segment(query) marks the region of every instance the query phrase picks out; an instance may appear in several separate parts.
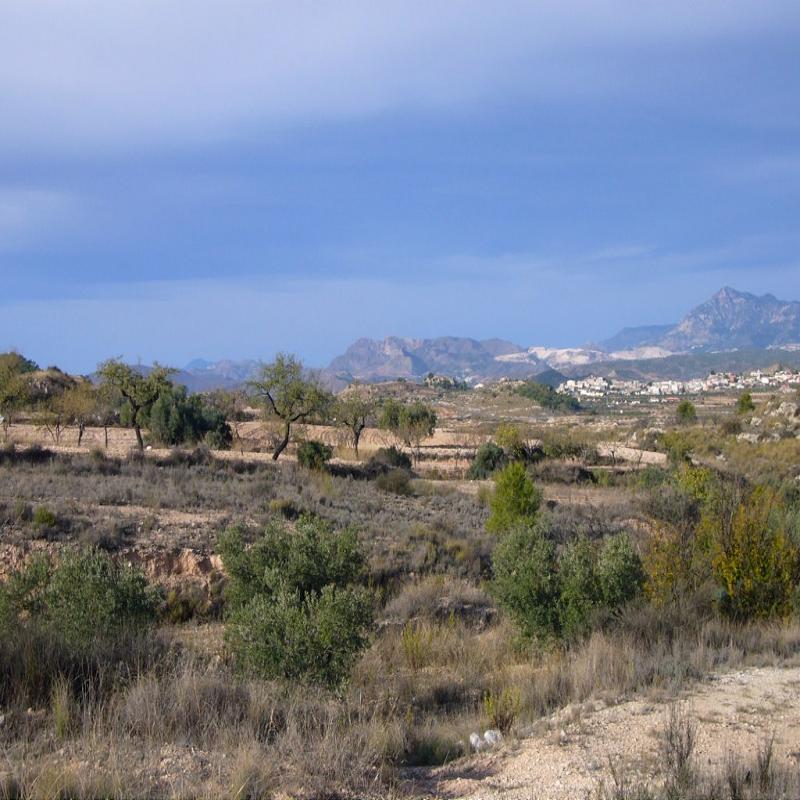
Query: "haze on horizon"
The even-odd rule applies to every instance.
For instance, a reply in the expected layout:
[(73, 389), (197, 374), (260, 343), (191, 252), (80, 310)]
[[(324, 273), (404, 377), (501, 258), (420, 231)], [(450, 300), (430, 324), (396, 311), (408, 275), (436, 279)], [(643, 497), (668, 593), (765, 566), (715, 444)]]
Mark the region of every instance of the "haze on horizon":
[(575, 345), (609, 336), (624, 326), (672, 322), (723, 286), (799, 300), (800, 122), (800, 5), (789, 0), (707, 0), (635, 5), (617, 0), (542, 2), (406, 2), (276, 3), (147, 2), (122, 4), (5, 0), (0, 15), (0, 350), (15, 348), (40, 362), (86, 372), (109, 355), (182, 365), (195, 357), (268, 357), (280, 349), (322, 366), (359, 336), (497, 336), (525, 345)]

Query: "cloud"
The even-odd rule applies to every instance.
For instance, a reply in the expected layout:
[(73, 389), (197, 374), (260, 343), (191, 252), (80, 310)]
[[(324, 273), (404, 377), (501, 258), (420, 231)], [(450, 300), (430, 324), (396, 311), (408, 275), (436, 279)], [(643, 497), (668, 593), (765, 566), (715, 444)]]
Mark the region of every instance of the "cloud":
[(407, 281), (404, 269), (393, 270), (394, 278), (362, 276), (262, 277), (148, 281), (70, 286), (70, 293), (57, 298), (42, 297), (6, 302), (0, 295), (0, 351), (14, 346), (39, 362), (56, 363), (70, 370), (89, 371), (102, 359), (114, 355), (181, 365), (196, 357), (269, 358), (280, 349), (298, 353), (313, 365), (322, 366), (358, 337), (463, 335), (478, 338), (500, 336), (524, 345), (569, 346), (604, 338), (629, 325), (673, 322), (725, 284), (760, 294), (769, 291), (789, 300), (796, 296), (797, 262), (777, 259), (758, 261), (766, 245), (744, 240), (714, 248), (680, 251), (623, 244), (566, 256), (518, 253), (493, 257), (455, 256), (430, 262), (429, 278), (422, 282)]
[(127, 3), (99, 3), (94, 0), (5, 0), (0, 15), (0, 107), (4, 108), (0, 153), (40, 146), (56, 150), (87, 147), (122, 150), (231, 137), (256, 137), (288, 125), (397, 111), (454, 108), (510, 96), (554, 98), (621, 92), (637, 82), (660, 50), (770, 32), (788, 35), (800, 22), (795, 1), (779, 0), (758, 4), (745, 0), (684, 0), (667, 3), (631, 3), (626, 0), (548, 0), (539, 2), (466, 0), (432, 3), (421, 0), (345, 0), (336, 3), (294, 2), (139, 0)]
[(68, 228), (73, 224), (77, 214), (77, 200), (68, 193), (51, 189), (31, 188), (4, 188), (0, 185), (0, 253), (20, 250), (35, 242), (41, 243), (43, 239)]

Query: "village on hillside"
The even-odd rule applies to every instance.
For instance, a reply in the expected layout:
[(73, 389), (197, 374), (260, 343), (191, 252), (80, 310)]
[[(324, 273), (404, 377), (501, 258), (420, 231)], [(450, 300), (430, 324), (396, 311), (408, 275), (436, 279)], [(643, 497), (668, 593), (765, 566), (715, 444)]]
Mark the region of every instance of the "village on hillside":
[(645, 381), (616, 379), (597, 376), (590, 376), (580, 379), (570, 379), (563, 382), (558, 386), (558, 392), (568, 394), (581, 399), (601, 399), (612, 395), (649, 397), (655, 403), (661, 397), (748, 390), (777, 391), (792, 391), (800, 385), (800, 370), (781, 369), (768, 372), (757, 370), (745, 374), (727, 373), (711, 373), (705, 379), (699, 378), (686, 381), (670, 380)]

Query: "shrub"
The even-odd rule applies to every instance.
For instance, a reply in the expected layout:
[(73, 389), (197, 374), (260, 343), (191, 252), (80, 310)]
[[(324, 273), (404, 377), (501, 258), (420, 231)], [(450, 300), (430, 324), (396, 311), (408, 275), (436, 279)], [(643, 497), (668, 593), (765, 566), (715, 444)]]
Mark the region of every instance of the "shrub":
[(378, 476), (376, 480), (376, 486), (383, 491), (403, 496), (408, 496), (412, 494), (412, 489), (409, 472), (401, 468), (396, 468), (389, 471)]
[(593, 545), (586, 536), (582, 536), (566, 545), (559, 560), (560, 597), (559, 602), (559, 623), (564, 636), (569, 639), (576, 638), (590, 630), (592, 613), (602, 602), (600, 586), (595, 567), (596, 556)]
[(646, 575), (645, 590), (649, 600), (659, 607), (678, 600), (682, 596), (697, 589), (706, 577), (707, 554), (698, 551), (696, 535), (692, 529), (683, 529), (667, 524), (657, 523), (647, 538), (643, 564)]
[(676, 409), (676, 419), (681, 424), (688, 424), (696, 421), (697, 415), (695, 405), (687, 399), (683, 399), (678, 405)]
[(490, 727), (498, 729), (505, 734), (509, 732), (519, 713), (521, 706), (521, 699), (520, 692), (509, 687), (505, 687), (499, 692), (487, 692), (484, 696), (484, 711), (489, 723)]
[(742, 422), (739, 418), (731, 416), (726, 418), (721, 422), (720, 427), (722, 433), (728, 436), (738, 435), (742, 430)]
[(612, 609), (617, 608), (633, 599), (641, 593), (644, 584), (645, 576), (640, 557), (634, 548), (630, 538), (627, 534), (622, 533), (609, 537), (604, 541), (597, 563), (597, 577), (603, 602), (608, 607)]
[(660, 438), (660, 443), (667, 454), (670, 466), (676, 467), (691, 460), (690, 456), (692, 448), (692, 443), (683, 432), (675, 431), (669, 431), (662, 434)]
[(309, 440), (301, 443), (298, 447), (297, 452), (298, 462), (303, 466), (312, 470), (322, 470), (333, 455), (333, 449), (329, 446), (321, 442), (313, 440)]
[(371, 599), (366, 591), (354, 584), (363, 572), (364, 556), (354, 532), (347, 530), (338, 532), (328, 523), (307, 515), (298, 520), (294, 533), (277, 520), (270, 524), (262, 537), (249, 548), (245, 547), (243, 532), (237, 528), (226, 531), (218, 545), (229, 580), (226, 591), (230, 618), (225, 639), (240, 669), (266, 677), (292, 678), (333, 688), (346, 678), (359, 651), (365, 646), (372, 610)]
[(794, 589), (798, 574), (798, 548), (791, 540), (786, 524), (786, 511), (776, 493), (765, 487), (757, 487), (742, 499), (730, 514), (715, 514), (713, 567), (714, 575), (724, 590), (723, 611), (736, 618), (744, 619), (788, 614), (792, 606)]
[(39, 506), (34, 510), (32, 521), (34, 526), (38, 529), (44, 529), (55, 528), (57, 520), (56, 516), (50, 509), (45, 506)]
[(424, 626), (408, 621), (403, 628), (401, 636), (401, 648), (407, 664), (413, 671), (425, 666), (430, 657), (433, 637), (433, 629), (428, 626)]
[(523, 464), (514, 461), (495, 475), (495, 491), (490, 504), (491, 513), (486, 525), (490, 532), (501, 533), (517, 525), (530, 526), (535, 522), (542, 499), (542, 495), (528, 475)]
[(412, 464), (411, 459), (408, 455), (394, 445), (387, 448), (380, 448), (371, 459), (372, 462), (388, 467), (411, 469)]
[(218, 546), (229, 580), (226, 589), (226, 599), (231, 609), (240, 608), (256, 595), (275, 596), (281, 593), (296, 594), (303, 600), (307, 594), (319, 594), (325, 585), (345, 586), (360, 579), (365, 561), (364, 555), (354, 531), (347, 529), (337, 532), (330, 523), (306, 514), (297, 519), (294, 532), (279, 520), (273, 520), (260, 538), (249, 547), (245, 546), (243, 529), (236, 527), (227, 530), (220, 539)]
[(226, 639), (241, 669), (264, 677), (294, 679), (335, 689), (348, 676), (359, 652), (365, 647), (372, 611), (371, 600), (365, 589), (352, 587), (342, 588), (327, 584), (319, 594), (309, 592), (303, 601), (285, 591), (271, 597), (262, 594), (255, 597), (232, 616)]
[(675, 472), (675, 483), (678, 489), (694, 501), (701, 505), (707, 502), (716, 494), (717, 486), (716, 476), (710, 469), (703, 467), (694, 467), (688, 464), (682, 464)]
[(546, 637), (557, 632), (558, 621), (557, 610), (559, 591), (556, 569), (556, 553), (554, 543), (546, 537), (542, 523), (532, 526), (521, 525), (508, 532), (495, 549), (492, 562), (494, 573), (492, 591), (501, 607), (505, 609), (521, 630), (524, 635), (530, 637)]
[(229, 449), (232, 441), (232, 432), (222, 412), (206, 403), (201, 395), (188, 395), (185, 386), (171, 386), (162, 392), (149, 410), (145, 422), (153, 439), (163, 444), (173, 446), (188, 443), (195, 444), (203, 441), (215, 449)]
[(736, 409), (738, 414), (746, 414), (755, 411), (755, 405), (750, 392), (744, 392), (738, 397)]
[(129, 630), (143, 627), (155, 618), (155, 597), (149, 591), (143, 574), (132, 567), (118, 564), (105, 552), (91, 548), (80, 552), (65, 553), (56, 566), (46, 557), (35, 559), (14, 575), (0, 591), (0, 621), (9, 626), (32, 624), (45, 629), (62, 643), (76, 651), (89, 650), (98, 642), (114, 639)]
[(503, 423), (496, 428), (495, 437), (497, 443), (512, 459), (527, 462), (533, 461), (537, 453), (533, 448), (529, 446), (522, 432), (518, 426), (510, 423)]
[(130, 567), (117, 566), (105, 553), (89, 550), (67, 555), (56, 565), (47, 557), (35, 558), (0, 586), (0, 704), (22, 701), (30, 705), (53, 703), (60, 733), (65, 733), (73, 716), (69, 712), (69, 697), (64, 687), (69, 682), (73, 697), (93, 695), (96, 699), (108, 695), (120, 678), (147, 666), (163, 656), (158, 640), (151, 633), (150, 623), (155, 617), (155, 597), (148, 591), (142, 575)]
[(468, 479), (472, 480), (489, 478), (497, 470), (505, 466), (508, 460), (503, 448), (492, 442), (488, 442), (480, 446), (477, 451), (474, 459), (467, 473)]
[(141, 627), (155, 619), (155, 598), (148, 590), (146, 580), (141, 572), (129, 566), (119, 564), (103, 551), (89, 549), (79, 553), (66, 553), (53, 571), (45, 592), (43, 617), (51, 629), (57, 632), (64, 641), (77, 649), (87, 648), (95, 641), (109, 639), (129, 628)]

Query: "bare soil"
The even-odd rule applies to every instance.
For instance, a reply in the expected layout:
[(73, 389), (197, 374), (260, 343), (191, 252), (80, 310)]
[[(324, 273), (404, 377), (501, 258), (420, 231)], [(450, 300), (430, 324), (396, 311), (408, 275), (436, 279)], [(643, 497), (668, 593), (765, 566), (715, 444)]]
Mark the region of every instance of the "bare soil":
[[(658, 781), (659, 748), (669, 704), (641, 697), (616, 704), (610, 697), (571, 706), (512, 737), (495, 751), (481, 753), (447, 766), (429, 770), (407, 770), (404, 788), (412, 797), (473, 800), (571, 800), (591, 796), (601, 783), (612, 787), (611, 763), (621, 770), (632, 782)], [(800, 756), (800, 666), (786, 668), (755, 668), (715, 675), (683, 692), (677, 699), (697, 725), (696, 766), (713, 772), (724, 768), (728, 758), (750, 759), (773, 737), (776, 764), (797, 768)]]

